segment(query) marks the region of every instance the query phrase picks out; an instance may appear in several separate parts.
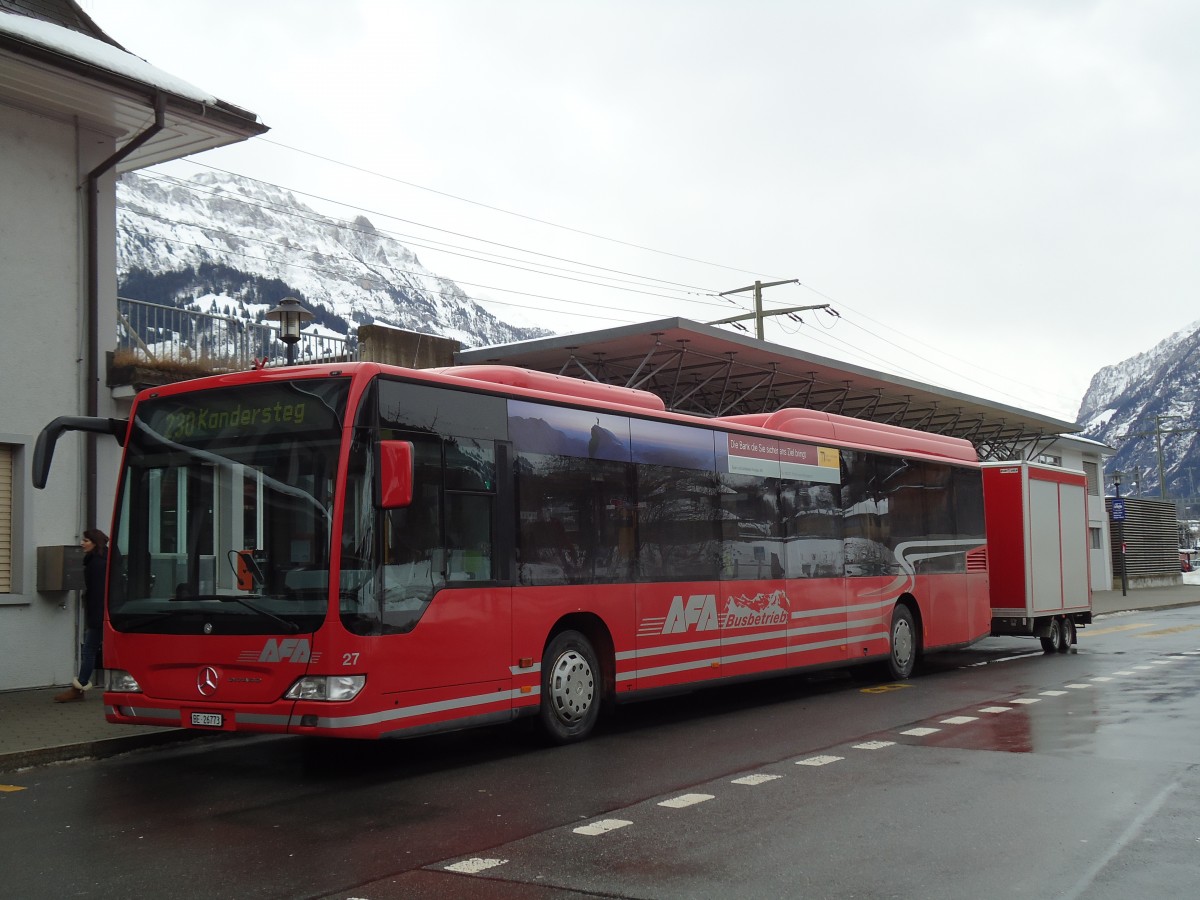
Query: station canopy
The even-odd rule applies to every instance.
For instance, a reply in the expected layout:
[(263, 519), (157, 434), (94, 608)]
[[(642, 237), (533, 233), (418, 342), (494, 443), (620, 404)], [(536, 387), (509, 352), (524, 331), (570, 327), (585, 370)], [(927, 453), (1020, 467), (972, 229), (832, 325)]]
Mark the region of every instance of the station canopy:
[(974, 444), (981, 460), (1033, 458), (1059, 436), (1079, 432), (1078, 424), (766, 342), (681, 318), (669, 318), (633, 325), (460, 351), (456, 356), (457, 365), (500, 364), (646, 390), (660, 396), (670, 411), (708, 417), (774, 412), (783, 408), (805, 408), (967, 439)]

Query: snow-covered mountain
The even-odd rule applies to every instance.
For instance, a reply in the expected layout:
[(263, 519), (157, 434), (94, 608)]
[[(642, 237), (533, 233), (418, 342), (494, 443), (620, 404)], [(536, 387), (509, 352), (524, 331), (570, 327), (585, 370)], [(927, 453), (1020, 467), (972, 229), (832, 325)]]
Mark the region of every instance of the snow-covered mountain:
[(1149, 496), (1159, 496), (1158, 442), (1161, 438), (1163, 472), (1169, 498), (1192, 498), (1200, 496), (1200, 440), (1196, 413), (1200, 411), (1200, 320), (1174, 333), (1149, 350), (1117, 364), (1103, 368), (1094, 375), (1080, 407), (1077, 420), (1084, 425), (1083, 434), (1113, 446), (1118, 451), (1107, 464), (1106, 472), (1124, 472), (1123, 491), (1136, 492)]
[(550, 334), (544, 330), (518, 327), (505, 323), (469, 297), (457, 284), (426, 269), (411, 250), (380, 231), (363, 215), (348, 223), (318, 213), (285, 189), (233, 175), (210, 173), (186, 179), (126, 174), (117, 186), (117, 250), (118, 294), (123, 297), (206, 312), (256, 318), (285, 296), (294, 296), (318, 317), (310, 327), (334, 334), (350, 335), (358, 325), (376, 323), (452, 338), (468, 347), (510, 342)]

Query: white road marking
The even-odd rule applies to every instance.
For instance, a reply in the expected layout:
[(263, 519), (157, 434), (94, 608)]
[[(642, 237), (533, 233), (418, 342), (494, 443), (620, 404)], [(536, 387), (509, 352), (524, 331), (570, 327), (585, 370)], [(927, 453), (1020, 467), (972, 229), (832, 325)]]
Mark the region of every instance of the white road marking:
[(819, 756), (811, 757), (804, 760), (797, 761), (795, 765), (816, 766), (823, 766), (835, 762), (843, 760), (843, 757), (827, 755), (821, 755)]
[(574, 833), (589, 836), (597, 836), (634, 824), (630, 821), (615, 819), (606, 819), (573, 829)]
[(704, 794), (687, 794), (674, 798), (659, 802), (657, 805), (664, 807), (679, 809), (695, 805), (710, 800), (714, 799), (714, 795)]
[(1171, 794), (1179, 789), (1180, 783), (1176, 781), (1168, 785), (1146, 804), (1138, 816), (1130, 822), (1126, 829), (1109, 847), (1105, 853), (1097, 858), (1093, 863), (1079, 878), (1075, 885), (1068, 891), (1060, 895), (1065, 900), (1075, 900), (1082, 897), (1095, 880), (1112, 862), (1124, 848), (1137, 838), (1147, 823), (1155, 816)]
[[(472, 858), (445, 867), (446, 870), (466, 874), (473, 874), (508, 863), (505, 859)], [(595, 836), (600, 835), (634, 824), (629, 821), (617, 819), (604, 819), (573, 829), (576, 834)], [(1200, 649), (1162, 659), (1152, 660), (1148, 664), (1114, 672), (1113, 676), (1128, 676), (1160, 666), (1200, 655)], [(689, 807), (714, 799), (714, 794), (685, 794), (659, 803), (659, 806), (678, 809)], [(1008, 706), (990, 706), (979, 709), (979, 713), (996, 714), (1011, 711), (1013, 705), (1028, 705), (1040, 702), (1038, 697), (1007, 700)], [(781, 775), (758, 773), (733, 779), (731, 783), (752, 786), (779, 779)], [(845, 760), (843, 756), (819, 755), (796, 761), (796, 765), (818, 767)], [(916, 727), (900, 732), (905, 736), (924, 737), (938, 732), (942, 729), (931, 727)], [(876, 750), (896, 745), (890, 741), (867, 741), (853, 746), (853, 749)], [(978, 721), (975, 716), (954, 716), (941, 720), (941, 724), (960, 725)], [(1070, 690), (1048, 690), (1039, 693), (1044, 697), (1065, 696)], [(1094, 686), (1088, 683), (1065, 684), (1066, 689), (1084, 689)], [(1093, 676), (1089, 681), (1099, 683), (1113, 680), (1112, 676)], [(1000, 662), (1023, 658), (1023, 656), (991, 661)]]
[(962, 667), (979, 667), (999, 663), (1018, 660), (1037, 656), (1039, 657), (1044, 655), (1044, 651), (1036, 651), (1034, 652), (1026, 653), (1009, 657), (1000, 658), (969, 664)]
[(755, 786), (773, 780), (781, 778), (783, 776), (770, 774), (755, 774), (731, 780), (733, 784), (737, 784)]
[(509, 860), (503, 859), (471, 858), (444, 867), (445, 870), (464, 874), (475, 874), (500, 865), (506, 864)]

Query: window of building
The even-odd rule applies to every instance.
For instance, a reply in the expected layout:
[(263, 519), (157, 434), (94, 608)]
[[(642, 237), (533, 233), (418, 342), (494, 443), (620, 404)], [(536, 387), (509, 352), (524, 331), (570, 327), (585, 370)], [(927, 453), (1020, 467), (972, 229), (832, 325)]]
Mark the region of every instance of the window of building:
[(1082, 467), (1086, 477), (1088, 494), (1094, 496), (1101, 496), (1101, 484), (1098, 464), (1094, 462), (1083, 461)]
[(1035, 461), (1040, 464), (1051, 466), (1062, 467), (1063, 463), (1062, 455), (1050, 454), (1040, 454)]
[(0, 445), (0, 594), (12, 593), (13, 577), (13, 553), (12, 549), (13, 527), (13, 448), (7, 445)]
[(1090, 527), (1089, 532), (1091, 544), (1091, 549), (1098, 550), (1103, 548), (1103, 536), (1102, 529), (1097, 527)]

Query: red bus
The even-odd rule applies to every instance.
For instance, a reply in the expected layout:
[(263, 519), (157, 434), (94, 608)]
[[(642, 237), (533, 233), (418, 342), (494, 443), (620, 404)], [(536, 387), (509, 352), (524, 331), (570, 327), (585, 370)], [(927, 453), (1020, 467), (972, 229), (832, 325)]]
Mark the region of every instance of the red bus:
[(35, 450), (34, 483), (44, 485), (55, 441), (64, 429), (111, 432), (125, 444), (112, 533), (104, 645), (106, 718), (113, 723), (361, 738), (401, 737), (535, 716), (560, 743), (591, 733), (603, 702), (817, 668), (876, 663), (893, 679), (907, 678), (923, 652), (967, 645), (990, 634), (982, 472), (970, 442), (802, 409), (710, 419), (666, 412), (659, 397), (646, 392), (495, 365), (412, 370), (365, 363), (246, 372), (179, 383), (139, 393), (128, 420), (61, 418), (46, 427)]

